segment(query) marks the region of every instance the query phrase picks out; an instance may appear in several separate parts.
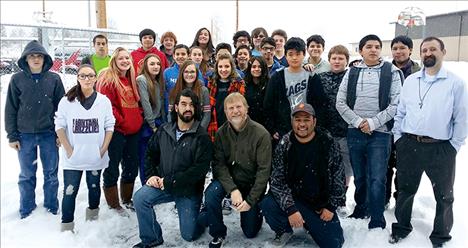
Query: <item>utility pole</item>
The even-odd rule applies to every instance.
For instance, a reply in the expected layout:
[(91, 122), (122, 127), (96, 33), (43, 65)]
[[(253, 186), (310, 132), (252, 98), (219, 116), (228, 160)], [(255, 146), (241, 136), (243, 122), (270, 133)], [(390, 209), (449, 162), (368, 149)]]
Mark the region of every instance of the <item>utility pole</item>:
[(239, 0), (236, 0), (236, 33), (239, 29)]
[(96, 0), (95, 5), (96, 3), (96, 20), (97, 28), (107, 28), (106, 6), (106, 4), (105, 0)]

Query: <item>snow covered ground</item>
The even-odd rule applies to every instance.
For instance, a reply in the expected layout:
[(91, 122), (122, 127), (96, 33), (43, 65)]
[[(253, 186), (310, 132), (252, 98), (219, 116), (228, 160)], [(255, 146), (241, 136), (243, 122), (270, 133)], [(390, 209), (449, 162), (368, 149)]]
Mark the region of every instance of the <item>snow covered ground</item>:
[[(19, 193), (17, 183), (19, 172), (19, 167), (16, 152), (8, 147), (8, 142), (2, 125), (1, 136), (1, 247), (130, 247), (139, 242), (136, 215), (132, 212), (129, 218), (120, 217), (108, 209), (103, 196), (101, 200), (101, 207), (99, 220), (94, 222), (85, 222), (85, 209), (87, 205), (87, 189), (83, 179), (78, 195), (75, 216), (75, 234), (68, 232), (60, 233), (60, 214), (55, 216), (48, 213), (42, 206), (43, 197), (42, 186), (43, 179), (40, 164), (38, 168), (36, 196), (38, 207), (27, 219), (20, 220), (18, 212), (19, 204)], [(387, 242), (390, 231), (391, 223), (395, 221), (393, 198), (390, 207), (385, 213), (388, 227), (384, 230), (367, 230), (367, 221), (341, 218), (345, 239), (344, 247), (412, 247), (430, 247), (429, 235), (432, 229), (432, 225), (435, 212), (435, 202), (430, 181), (424, 176), (415, 199), (412, 224), (415, 229), (406, 239), (395, 245), (391, 245)], [(445, 247), (450, 248), (459, 248), (468, 247), (468, 216), (465, 212), (468, 202), (468, 198), (465, 191), (468, 187), (468, 180), (465, 181), (468, 171), (468, 148), (465, 144), (457, 155), (457, 170), (454, 191), (455, 196), (454, 211), (454, 224), (452, 232), (453, 239)], [(165, 242), (163, 247), (206, 247), (211, 239), (207, 231), (197, 242), (190, 243), (183, 241), (179, 233), (177, 216), (173, 211), (173, 202), (154, 207), (162, 228)], [(231, 215), (225, 217), (225, 222), (228, 228), (228, 233), (226, 247), (269, 247), (268, 241), (275, 235), (265, 222), (257, 238), (249, 240), (245, 239), (240, 228), (239, 216), (234, 210)], [(313, 247), (314, 243), (302, 229), (295, 230), (295, 236), (288, 246), (293, 247)], [(468, 62), (448, 62), (444, 64), (452, 71), (468, 80)], [(6, 94), (10, 75), (3, 75), (1, 79), (1, 125), (4, 124), (4, 110)], [(353, 207), (353, 197), (354, 189), (352, 185), (347, 195), (349, 212)], [(73, 75), (62, 76), (68, 87), (75, 83)], [(59, 202), (62, 198), (63, 178), (59, 169)], [(139, 182), (136, 188), (140, 187)]]

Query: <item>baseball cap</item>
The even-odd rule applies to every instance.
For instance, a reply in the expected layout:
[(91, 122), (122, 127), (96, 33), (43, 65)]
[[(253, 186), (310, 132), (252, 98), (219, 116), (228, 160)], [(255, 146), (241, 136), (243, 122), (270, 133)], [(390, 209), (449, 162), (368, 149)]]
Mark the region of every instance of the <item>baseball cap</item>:
[(291, 114), (293, 117), (296, 113), (300, 112), (304, 112), (309, 114), (313, 116), (315, 116), (315, 111), (313, 107), (310, 104), (306, 103), (301, 103), (297, 105), (296, 105), (293, 110)]

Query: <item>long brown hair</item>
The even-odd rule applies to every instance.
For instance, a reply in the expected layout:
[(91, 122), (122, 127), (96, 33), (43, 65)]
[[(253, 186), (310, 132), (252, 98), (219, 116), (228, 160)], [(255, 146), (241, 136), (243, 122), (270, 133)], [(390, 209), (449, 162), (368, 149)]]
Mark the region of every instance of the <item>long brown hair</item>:
[[(158, 55), (149, 53), (151, 54), (146, 55), (142, 61), (142, 65), (140, 67), (139, 71), (139, 75), (143, 75), (145, 78), (147, 83), (148, 93), (149, 93), (151, 106), (155, 106), (156, 101), (155, 88), (155, 84), (158, 83), (159, 85), (160, 97), (163, 98), (165, 90), (165, 85), (163, 77), (163, 73), (164, 74), (162, 70), (161, 59)], [(152, 77), (149, 72), (148, 65), (148, 60), (153, 57), (156, 57), (160, 64), (160, 70), (158, 74), (156, 77)]]
[(196, 79), (192, 87), (191, 86), (193, 92), (201, 99), (201, 93), (202, 83), (198, 77), (199, 73), (199, 70), (196, 65), (194, 61), (190, 60), (186, 60), (180, 67), (178, 76), (175, 87), (171, 90), (169, 99), (172, 104), (176, 98), (177, 94), (186, 88), (187, 88), (187, 83), (185, 80), (183, 75), (186, 68), (191, 65), (194, 65), (195, 69), (195, 74)]
[(121, 93), (123, 90), (123, 88), (119, 78), (120, 72), (118, 68), (116, 60), (119, 52), (124, 51), (128, 53), (130, 58), (130, 67), (127, 71), (125, 75), (131, 85), (133, 92), (136, 101), (139, 101), (140, 97), (138, 91), (137, 85), (135, 79), (135, 71), (133, 65), (132, 58), (129, 52), (125, 48), (121, 47), (117, 47), (112, 55), (109, 63), (109, 67), (100, 72), (98, 78), (97, 83), (97, 87), (98, 91), (103, 87), (109, 84), (114, 85)]
[(212, 78), (216, 81), (222, 78), (221, 77), (219, 74), (218, 69), (218, 65), (221, 60), (225, 60), (225, 59), (229, 60), (231, 67), (231, 72), (229, 76), (229, 81), (233, 81), (237, 78), (238, 74), (237, 72), (235, 63), (233, 58), (230, 54), (226, 53), (224, 53), (219, 55), (217, 61), (216, 60), (214, 71), (215, 71)]
[[(79, 81), (77, 79), (77, 84), (70, 89), (65, 95), (66, 96), (68, 101), (71, 102), (73, 102), (77, 97), (80, 102), (82, 102), (85, 100), (85, 97), (82, 91), (81, 86)], [(96, 73), (96, 72), (94, 68), (91, 65), (87, 64), (83, 64), (78, 68), (77, 73), (78, 75), (82, 68), (91, 68), (95, 75)]]

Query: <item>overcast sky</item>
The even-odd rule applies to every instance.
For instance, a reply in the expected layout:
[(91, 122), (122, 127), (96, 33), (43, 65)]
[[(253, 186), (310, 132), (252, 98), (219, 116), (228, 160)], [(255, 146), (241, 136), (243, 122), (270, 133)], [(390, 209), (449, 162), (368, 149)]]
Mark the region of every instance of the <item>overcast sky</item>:
[[(406, 7), (420, 7), (427, 16), (463, 10), (468, 10), (468, 1), (294, 1), (241, 1), (239, 3), (239, 30), (245, 29), (249, 32), (254, 28), (260, 26), (265, 27), (269, 34), (276, 28), (281, 28), (287, 31), (289, 37), (296, 36), (304, 39), (313, 34), (321, 34), (326, 41), (326, 48), (339, 44), (346, 44), (357, 41), (366, 34), (373, 33), (378, 35), (383, 39), (392, 39), (394, 34), (394, 25), (389, 23), (396, 21), (399, 13)], [(161, 35), (164, 31), (171, 30), (176, 34), (180, 43), (191, 45), (197, 30), (201, 27), (210, 27), (213, 18), (219, 28), (218, 41), (232, 43), (232, 36), (235, 31), (235, 1), (117, 1), (107, 0), (107, 12), (108, 24), (113, 24), (121, 31), (137, 33), (144, 28), (151, 28)], [(56, 1), (46, 0), (46, 11), (52, 11), (52, 20), (57, 23), (76, 27), (88, 27), (88, 1)], [(1, 0), (1, 23), (35, 23), (33, 12), (42, 10), (42, 1), (21, 1)], [(95, 28), (95, 2), (91, 0), (91, 26)]]

